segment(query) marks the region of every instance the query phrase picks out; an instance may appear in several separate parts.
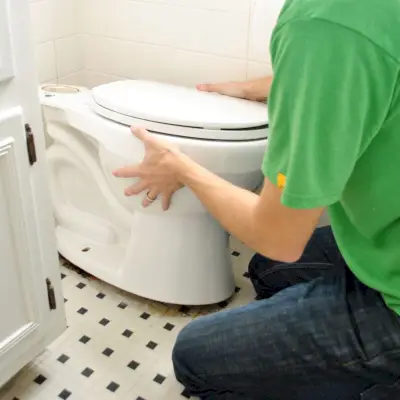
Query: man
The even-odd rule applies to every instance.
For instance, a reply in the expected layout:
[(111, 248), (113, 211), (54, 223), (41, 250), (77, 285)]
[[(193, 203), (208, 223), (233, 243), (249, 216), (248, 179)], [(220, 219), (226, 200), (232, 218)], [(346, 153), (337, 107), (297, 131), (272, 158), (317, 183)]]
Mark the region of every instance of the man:
[[(133, 130), (146, 146), (146, 157), (141, 165), (116, 171), (116, 176), (141, 178), (141, 183), (127, 190), (127, 195), (147, 191), (146, 206), (157, 196), (163, 196), (165, 209), (172, 193), (184, 185), (192, 190), (208, 210), (227, 230), (258, 252), (249, 265), (250, 275), (259, 300), (242, 308), (226, 311), (195, 320), (180, 333), (172, 356), (177, 377), (191, 395), (202, 399), (297, 400), (399, 399), (400, 394), (400, 137), (400, 0), (287, 0), (270, 41), (274, 78), (269, 95), (270, 138), (268, 150), (262, 167), (266, 182), (260, 196), (235, 187), (202, 168), (180, 152), (157, 140), (144, 130)], [(213, 90), (229, 95), (257, 99), (267, 96), (268, 80), (253, 83), (200, 86), (200, 90)], [(315, 229), (321, 215), (327, 207), (334, 232), (329, 228)]]

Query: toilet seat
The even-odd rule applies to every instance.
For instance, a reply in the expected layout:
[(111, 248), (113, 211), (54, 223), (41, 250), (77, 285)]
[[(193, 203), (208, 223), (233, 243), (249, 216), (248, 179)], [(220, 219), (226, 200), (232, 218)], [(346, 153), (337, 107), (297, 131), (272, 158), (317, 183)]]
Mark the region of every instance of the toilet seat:
[(217, 141), (242, 141), (263, 140), (267, 138), (268, 116), (265, 105), (246, 100), (233, 98), (213, 93), (200, 92), (194, 89), (147, 81), (135, 80), (133, 81), (121, 81), (95, 87), (92, 91), (92, 109), (98, 114), (110, 120), (125, 125), (141, 126), (153, 132), (167, 135)]

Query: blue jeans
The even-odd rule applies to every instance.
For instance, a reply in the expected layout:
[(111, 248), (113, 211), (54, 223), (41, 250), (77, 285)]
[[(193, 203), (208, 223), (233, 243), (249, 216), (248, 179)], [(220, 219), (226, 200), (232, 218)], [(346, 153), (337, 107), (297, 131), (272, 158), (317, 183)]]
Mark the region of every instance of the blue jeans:
[(206, 400), (324, 400), (393, 400), (400, 399), (400, 318), (386, 306), (380, 294), (362, 284), (349, 270), (338, 249), (330, 228), (321, 228), (315, 232), (299, 262), (292, 264), (284, 264), (255, 255), (249, 264), (249, 273), (259, 300), (238, 309), (224, 311), (195, 320), (181, 331), (174, 348), (173, 359), (176, 377), (186, 388), (189, 395)]

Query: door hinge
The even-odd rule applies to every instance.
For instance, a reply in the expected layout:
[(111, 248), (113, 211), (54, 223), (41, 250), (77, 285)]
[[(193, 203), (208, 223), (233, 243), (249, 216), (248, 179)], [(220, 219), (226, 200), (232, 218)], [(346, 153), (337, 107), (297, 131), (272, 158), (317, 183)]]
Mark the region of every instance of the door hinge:
[(28, 154), (30, 165), (32, 165), (37, 161), (37, 157), (36, 152), (34, 135), (31, 128), (29, 124), (25, 124), (26, 137)]
[(48, 278), (47, 277), (46, 282), (48, 297), (49, 306), (50, 310), (54, 310), (57, 308), (55, 292), (54, 288), (50, 279)]

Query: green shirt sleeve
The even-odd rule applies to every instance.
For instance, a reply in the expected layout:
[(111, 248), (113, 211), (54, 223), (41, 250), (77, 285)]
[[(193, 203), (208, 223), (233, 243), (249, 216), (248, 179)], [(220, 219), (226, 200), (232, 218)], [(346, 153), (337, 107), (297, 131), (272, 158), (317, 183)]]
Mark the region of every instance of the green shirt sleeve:
[(286, 177), (282, 197), (282, 204), (292, 208), (308, 209), (327, 206), (339, 201), (358, 160), (374, 138), (386, 117), (393, 93), (393, 80), (384, 77), (392, 74), (392, 66), (388, 64), (387, 57), (382, 57), (382, 50), (358, 33), (334, 23), (316, 19), (297, 19), (276, 27), (271, 42), (271, 50), (274, 78), (268, 102), (270, 125), (270, 134), (263, 166), (264, 175), (274, 184), (278, 184), (278, 174)]

